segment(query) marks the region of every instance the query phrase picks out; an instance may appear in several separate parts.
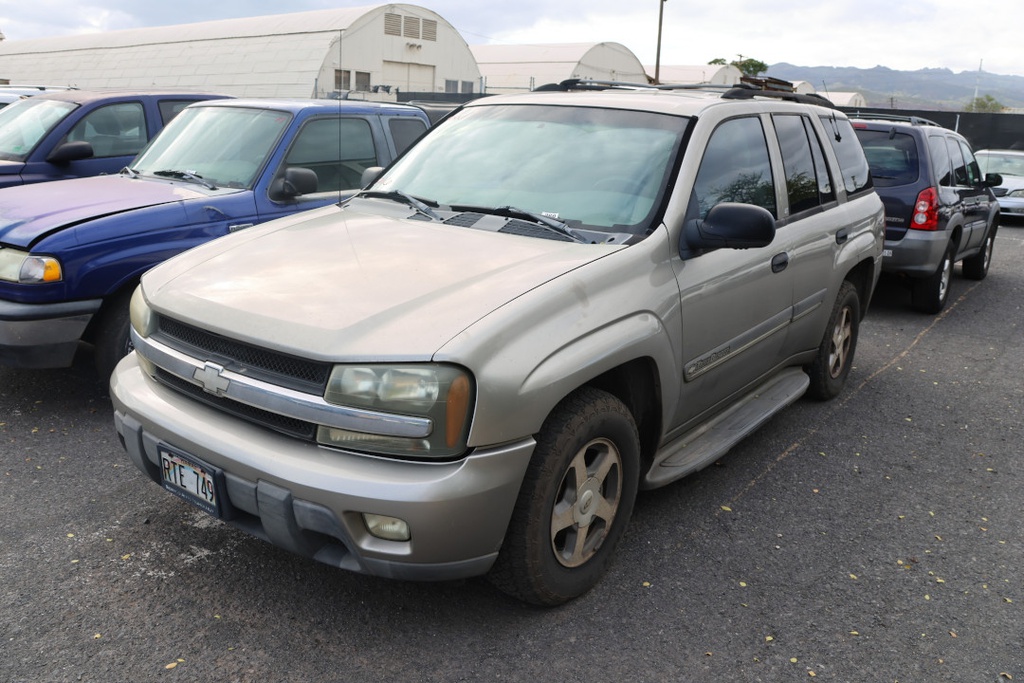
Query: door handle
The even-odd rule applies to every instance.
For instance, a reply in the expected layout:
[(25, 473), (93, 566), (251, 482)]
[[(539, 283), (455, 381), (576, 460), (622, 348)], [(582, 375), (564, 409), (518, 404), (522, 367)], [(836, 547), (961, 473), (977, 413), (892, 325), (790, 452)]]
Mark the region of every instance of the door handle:
[(789, 261), (789, 254), (784, 252), (774, 256), (771, 261), (772, 273), (780, 273), (787, 268)]
[(844, 244), (849, 238), (849, 228), (843, 228), (837, 231), (835, 239), (837, 244)]

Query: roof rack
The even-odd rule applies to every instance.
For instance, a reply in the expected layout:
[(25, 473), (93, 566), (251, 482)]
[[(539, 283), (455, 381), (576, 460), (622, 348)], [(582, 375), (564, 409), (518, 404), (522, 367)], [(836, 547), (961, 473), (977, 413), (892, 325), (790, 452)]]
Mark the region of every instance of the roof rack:
[(941, 124), (926, 118), (916, 116), (896, 115), (868, 112), (863, 113), (859, 111), (848, 113), (849, 117), (864, 120), (875, 120), (910, 123), (912, 125), (942, 127)]
[[(836, 108), (832, 102), (818, 94), (803, 94), (788, 90), (758, 87), (745, 81), (735, 85), (699, 84), (642, 84), (602, 80), (576, 78), (540, 86), (534, 91), (572, 91), (577, 90), (590, 91), (613, 90), (655, 90), (664, 91), (687, 90), (719, 92), (722, 99), (752, 99), (756, 97), (764, 97)], [(772, 78), (773, 83), (786, 83)]]

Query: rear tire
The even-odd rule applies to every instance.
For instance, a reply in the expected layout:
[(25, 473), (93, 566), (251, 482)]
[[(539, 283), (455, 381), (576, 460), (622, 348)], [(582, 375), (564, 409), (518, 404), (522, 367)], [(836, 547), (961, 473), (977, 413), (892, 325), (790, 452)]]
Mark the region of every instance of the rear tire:
[(493, 584), (507, 594), (533, 604), (548, 606), (558, 605), (579, 596), (597, 584), (609, 566), (613, 553), (627, 526), (638, 489), (640, 458), (639, 438), (634, 419), (622, 401), (604, 391), (585, 387), (562, 401), (550, 415), (540, 431), (500, 553), (488, 577)]
[(964, 276), (969, 279), (979, 281), (985, 279), (990, 265), (997, 228), (994, 224), (989, 230), (983, 241), (981, 249), (977, 254), (963, 260), (962, 265), (962, 271)]
[(944, 308), (948, 300), (952, 277), (956, 245), (950, 242), (936, 271), (931, 275), (913, 282), (911, 297), (913, 309), (923, 313), (937, 314)]
[(808, 393), (810, 397), (819, 400), (829, 400), (838, 395), (844, 387), (852, 365), (858, 337), (861, 314), (859, 296), (853, 284), (845, 280), (840, 289), (829, 320), (827, 328), (813, 363), (805, 369), (810, 378)]

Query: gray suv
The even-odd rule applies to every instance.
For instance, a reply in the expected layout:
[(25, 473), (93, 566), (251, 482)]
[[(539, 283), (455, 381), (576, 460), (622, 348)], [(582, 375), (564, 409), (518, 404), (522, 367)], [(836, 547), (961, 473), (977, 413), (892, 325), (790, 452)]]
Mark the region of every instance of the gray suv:
[(739, 88), (711, 91), (571, 82), (540, 92), (480, 99), (464, 106), (430, 131), (353, 199), (224, 237), (149, 270), (130, 304), (135, 352), (123, 359), (110, 380), (116, 428), (132, 461), (150, 479), (191, 504), (287, 550), (345, 569), (399, 579), (440, 580), (487, 574), (505, 592), (534, 604), (554, 605), (576, 597), (599, 582), (627, 525), (638, 490), (663, 486), (713, 462), (801, 395), (827, 400), (840, 392), (851, 370), (860, 324), (881, 271), (884, 212), (848, 118), (817, 98)]

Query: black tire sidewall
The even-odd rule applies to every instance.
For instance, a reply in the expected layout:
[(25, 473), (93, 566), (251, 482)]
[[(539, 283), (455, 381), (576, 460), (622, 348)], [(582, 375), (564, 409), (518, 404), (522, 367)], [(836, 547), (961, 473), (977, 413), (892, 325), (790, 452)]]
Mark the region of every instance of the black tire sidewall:
[[(552, 412), (538, 436), (538, 442), (526, 474), (505, 542), (496, 564), (498, 580), (491, 579), (502, 590), (528, 602), (545, 605), (557, 605), (581, 595), (595, 585), (606, 571), (628, 524), (638, 490), (640, 459), (639, 440), (634, 422), (626, 407), (618, 399), (604, 391), (585, 388), (566, 399)], [(620, 454), (622, 484), (621, 497), (614, 519), (601, 546), (592, 558), (579, 567), (569, 568), (559, 563), (551, 546), (550, 533), (552, 514), (560, 484), (571, 462), (581, 448), (596, 438), (606, 438), (614, 443)]]
[[(840, 289), (814, 362), (806, 369), (810, 377), (809, 395), (818, 400), (828, 400), (838, 395), (844, 387), (852, 366), (859, 336), (860, 308), (860, 299), (856, 289), (849, 281), (844, 281)], [(843, 310), (850, 307), (851, 317), (851, 334), (850, 347), (844, 365), (838, 377), (832, 377), (829, 368), (828, 359), (835, 327)]]

